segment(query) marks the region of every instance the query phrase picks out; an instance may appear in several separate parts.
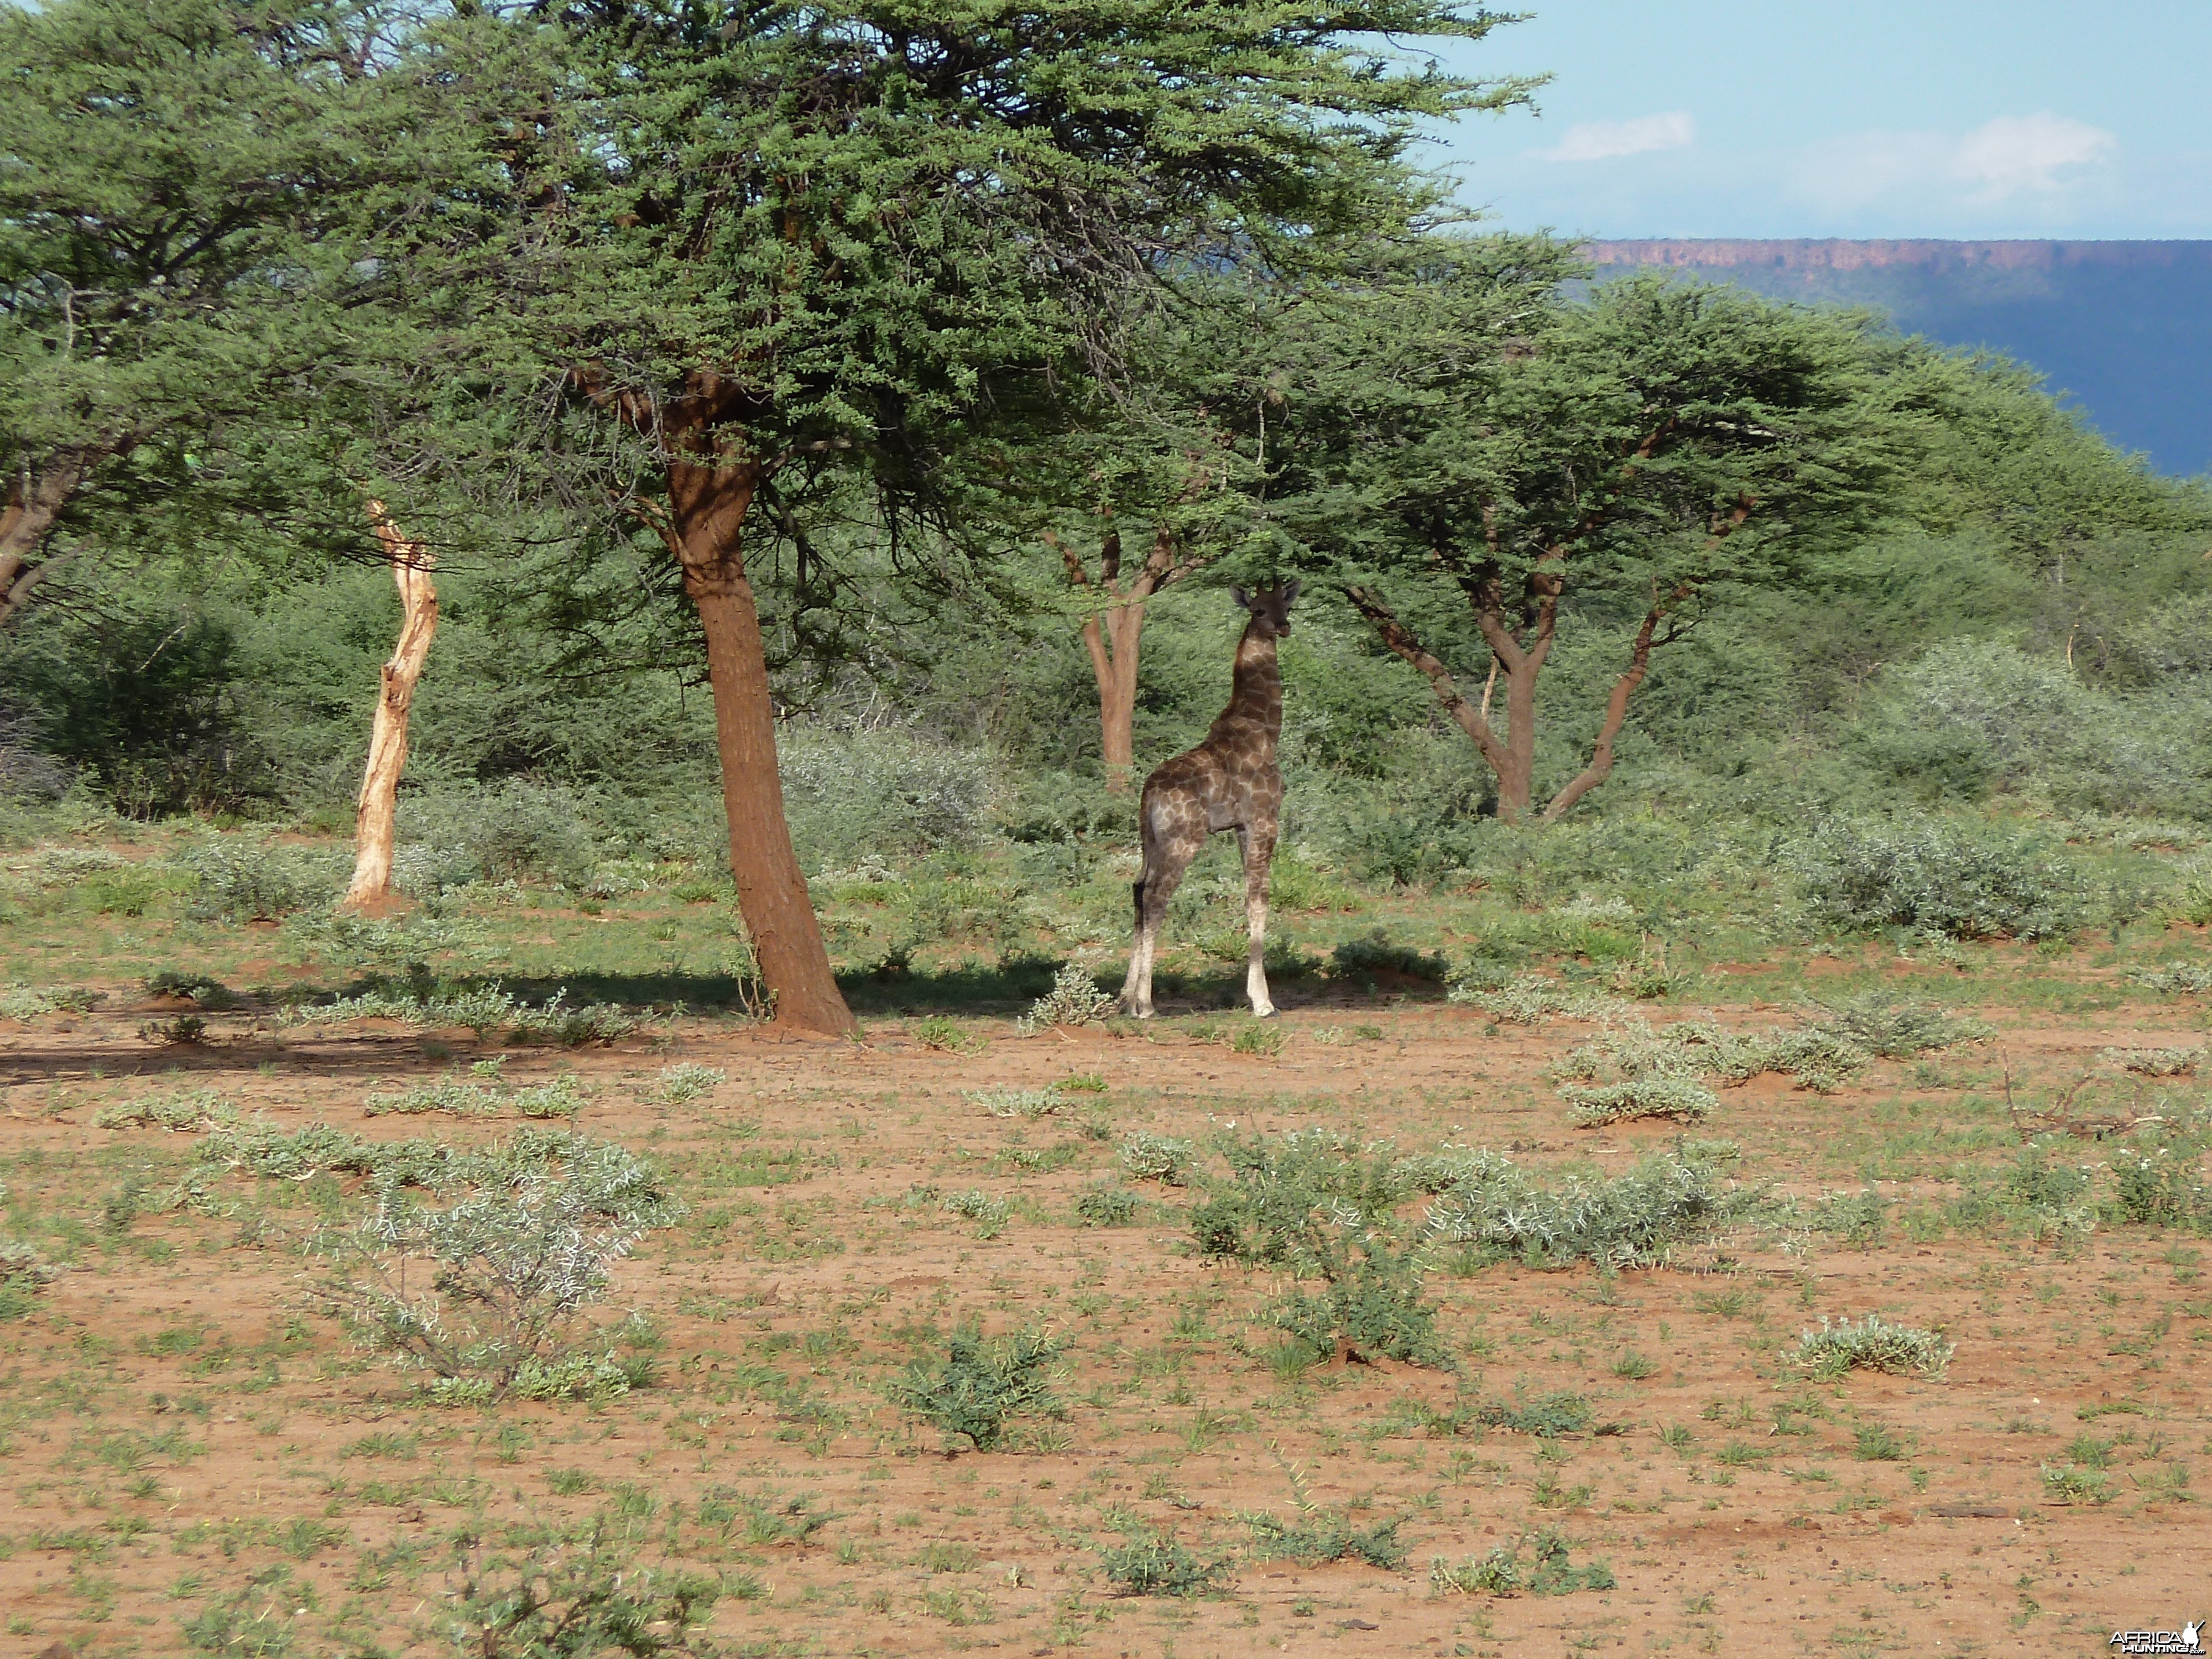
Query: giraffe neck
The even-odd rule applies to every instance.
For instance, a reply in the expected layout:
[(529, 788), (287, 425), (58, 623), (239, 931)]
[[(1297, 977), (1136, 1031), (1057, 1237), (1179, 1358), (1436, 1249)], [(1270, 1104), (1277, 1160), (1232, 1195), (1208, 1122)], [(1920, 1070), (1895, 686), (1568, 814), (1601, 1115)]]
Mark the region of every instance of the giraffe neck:
[(1279, 736), (1282, 711), (1282, 691), (1276, 639), (1271, 635), (1261, 635), (1256, 623), (1249, 625), (1236, 651), (1231, 701), (1214, 724), (1210, 738), (1273, 752)]

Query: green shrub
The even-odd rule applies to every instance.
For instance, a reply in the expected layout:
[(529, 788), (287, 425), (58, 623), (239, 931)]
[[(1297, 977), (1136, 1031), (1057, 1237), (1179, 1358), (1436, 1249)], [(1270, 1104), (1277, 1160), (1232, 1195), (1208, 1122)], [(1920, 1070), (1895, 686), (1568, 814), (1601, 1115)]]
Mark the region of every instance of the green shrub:
[(1309, 1567), (1340, 1560), (1356, 1560), (1389, 1571), (1401, 1565), (1407, 1549), (1397, 1536), (1405, 1517), (1395, 1517), (1358, 1527), (1341, 1511), (1305, 1509), (1294, 1520), (1285, 1522), (1267, 1512), (1243, 1513), (1240, 1517), (1254, 1534), (1253, 1556), (1261, 1561), (1289, 1560)]
[(1571, 1565), (1570, 1543), (1561, 1534), (1546, 1529), (1527, 1539), (1532, 1559), (1523, 1565), (1518, 1545), (1499, 1545), (1481, 1558), (1470, 1557), (1456, 1566), (1440, 1559), (1432, 1563), (1431, 1583), (1439, 1593), (1509, 1596), (1522, 1593), (1543, 1596), (1613, 1589), (1617, 1580), (1601, 1559), (1578, 1569)]
[(197, 915), (231, 923), (278, 920), (294, 912), (334, 900), (342, 884), (337, 868), (327, 857), (295, 854), (234, 837), (215, 836), (179, 853), (173, 862), (196, 878), (191, 908)]
[[(653, 1167), (615, 1143), (527, 1130), (480, 1152), (371, 1160), (379, 1180), (374, 1208), (352, 1224), (320, 1229), (313, 1247), (331, 1267), (311, 1294), (321, 1310), (345, 1322), (364, 1348), (430, 1376), (433, 1397), (459, 1404), (516, 1392), (536, 1397), (624, 1393), (641, 1372), (581, 1326), (580, 1313), (605, 1293), (611, 1264), (629, 1254), (648, 1231), (674, 1224), (684, 1212)], [(462, 1194), (442, 1208), (405, 1199), (400, 1183), (410, 1175), (437, 1192)]]
[(36, 1294), (59, 1275), (63, 1269), (47, 1261), (29, 1244), (0, 1238), (0, 1322), (21, 1317), (29, 1311)]
[(1035, 1119), (1059, 1112), (1066, 1103), (1059, 1084), (1038, 1089), (988, 1088), (965, 1091), (968, 1099), (997, 1118)]
[(2065, 1463), (2041, 1466), (2040, 1475), (2046, 1499), (2062, 1505), (2100, 1505), (2112, 1501), (2111, 1474), (2104, 1469)]
[(986, 1240), (996, 1238), (1003, 1233), (1009, 1217), (1009, 1207), (1006, 1202), (978, 1190), (972, 1190), (947, 1197), (942, 1204), (946, 1212), (963, 1217), (975, 1222), (975, 1237)]
[(222, 1012), (240, 1007), (243, 1000), (222, 982), (204, 975), (163, 969), (147, 978), (144, 988), (150, 996), (175, 998), (191, 1001), (200, 1009), (210, 1012)]
[(1383, 973), (1427, 982), (1443, 983), (1449, 966), (1441, 953), (1423, 952), (1413, 947), (1392, 944), (1382, 930), (1376, 929), (1364, 937), (1337, 945), (1331, 953), (1328, 971), (1330, 977), (1367, 983)]
[(1824, 1006), (1827, 1017), (1814, 1028), (1886, 1059), (1908, 1058), (1989, 1038), (1992, 1030), (1986, 1024), (1908, 998), (1875, 992)]
[(1116, 1000), (1101, 990), (1091, 973), (1073, 962), (1060, 966), (1051, 989), (1016, 1023), (1018, 1033), (1026, 1037), (1058, 1026), (1080, 1026), (1103, 1023), (1117, 1012)]
[(1423, 1275), (1411, 1261), (1370, 1238), (1360, 1237), (1322, 1254), (1316, 1263), (1327, 1282), (1318, 1295), (1293, 1289), (1270, 1310), (1271, 1322), (1319, 1354), (1338, 1353), (1360, 1359), (1383, 1358), (1424, 1365), (1443, 1365), (1449, 1362), (1435, 1328), (1437, 1307), (1423, 1300)]
[(96, 1127), (114, 1128), (143, 1127), (161, 1128), (173, 1133), (200, 1133), (214, 1127), (237, 1124), (239, 1118), (238, 1109), (228, 1098), (211, 1090), (181, 1091), (100, 1108), (93, 1119)]
[(2212, 1217), (2212, 1197), (2198, 1177), (2196, 1158), (2170, 1145), (2159, 1144), (2146, 1147), (2126, 1146), (2115, 1149), (2110, 1160), (2116, 1179), (2116, 1205), (2123, 1220), (2141, 1224), (2177, 1226), (2201, 1225)]
[(916, 1020), (910, 1028), (909, 1033), (915, 1041), (925, 1048), (945, 1053), (961, 1054), (981, 1048), (986, 1040), (949, 1016), (933, 1015)]
[(1079, 1194), (1073, 1210), (1079, 1224), (1101, 1229), (1130, 1225), (1136, 1218), (1142, 1201), (1138, 1194), (1125, 1188), (1097, 1185)]
[(2191, 1074), (2206, 1056), (2204, 1048), (2108, 1048), (2100, 1052), (2100, 1058), (2129, 1072), (2146, 1077), (2162, 1078)]
[(367, 1018), (388, 1018), (418, 1029), (466, 1028), (483, 1037), (503, 1030), (517, 1039), (553, 1041), (569, 1047), (612, 1042), (635, 1030), (640, 1020), (615, 1004), (595, 1004), (571, 1009), (567, 1004), (565, 987), (540, 1007), (529, 1006), (495, 981), (487, 986), (392, 988), (379, 987), (325, 1003), (289, 1004), (279, 1012), (282, 1023), (293, 1025), (332, 1024)]
[(599, 853), (591, 830), (591, 804), (566, 787), (520, 779), (509, 779), (486, 787), (428, 792), (403, 799), (399, 826), (403, 842), (430, 849), (420, 867), (409, 870), (410, 878), (449, 886), (462, 874), (495, 882), (541, 880), (577, 889), (589, 884)]
[(664, 1068), (655, 1081), (653, 1097), (663, 1104), (680, 1105), (708, 1095), (728, 1080), (725, 1069), (694, 1063), (684, 1063)]
[(1062, 1408), (1052, 1386), (1052, 1368), (1064, 1345), (1045, 1330), (1024, 1329), (1000, 1339), (986, 1339), (978, 1328), (964, 1326), (951, 1334), (945, 1358), (933, 1364), (917, 1360), (893, 1387), (893, 1399), (939, 1429), (949, 1440), (964, 1439), (976, 1449), (988, 1451), (1000, 1445), (1010, 1419), (1025, 1415), (1060, 1415)]
[(1526, 1405), (1510, 1407), (1502, 1402), (1486, 1402), (1478, 1408), (1475, 1419), (1485, 1425), (1545, 1439), (1588, 1433), (1594, 1425), (1594, 1416), (1589, 1403), (1580, 1395), (1564, 1390), (1544, 1394)]
[(1102, 1566), (1108, 1581), (1118, 1593), (1129, 1595), (1196, 1596), (1225, 1588), (1231, 1573), (1226, 1559), (1206, 1560), (1174, 1540), (1145, 1530), (1132, 1531), (1126, 1544), (1102, 1551)]
[(1888, 1322), (1871, 1313), (1862, 1321), (1832, 1323), (1824, 1315), (1819, 1329), (1804, 1329), (1792, 1355), (1795, 1363), (1821, 1380), (1838, 1380), (1854, 1369), (1870, 1369), (1891, 1374), (1942, 1377), (1956, 1346), (1930, 1331)]
[(707, 1622), (724, 1586), (715, 1576), (689, 1570), (643, 1567), (614, 1540), (627, 1534), (618, 1522), (602, 1517), (566, 1530), (519, 1528), (525, 1540), (501, 1547), (474, 1541), (459, 1545), (441, 1621), (455, 1659), (591, 1659), (614, 1653), (641, 1659), (698, 1653), (693, 1637)]
[(1698, 1239), (1756, 1200), (1754, 1194), (1723, 1189), (1715, 1178), (1710, 1157), (1679, 1153), (1647, 1158), (1616, 1179), (1571, 1176), (1555, 1187), (1540, 1186), (1502, 1156), (1475, 1154), (1462, 1176), (1431, 1203), (1425, 1218), (1430, 1237), (1437, 1242), (1466, 1243), (1497, 1257), (1516, 1257), (1537, 1266), (1563, 1266), (1584, 1260), (1622, 1268), (1661, 1266), (1679, 1246)]
[(1190, 1142), (1142, 1131), (1132, 1133), (1120, 1147), (1119, 1157), (1123, 1168), (1133, 1178), (1157, 1181), (1164, 1185), (1179, 1187), (1188, 1185), (1194, 1149)]
[(83, 1013), (105, 1000), (105, 993), (70, 988), (53, 987), (36, 988), (15, 983), (0, 985), (0, 1018), (26, 1022), (39, 1017), (56, 1013)]
[(1560, 1092), (1572, 1109), (1572, 1121), (1577, 1127), (1592, 1127), (1641, 1119), (1671, 1119), (1688, 1123), (1702, 1122), (1718, 1103), (1709, 1089), (1686, 1078), (1641, 1077), (1605, 1085), (1565, 1086)]
[(1474, 1007), (1501, 1022), (1534, 1025), (1553, 1018), (1595, 1018), (1614, 1005), (1595, 994), (1566, 989), (1536, 975), (1521, 975), (1501, 984), (1486, 983), (1480, 972), (1468, 972), (1458, 980), (1448, 994), (1449, 1001)]
[(2037, 836), (1969, 831), (1940, 820), (1902, 817), (1885, 821), (1832, 820), (1792, 848), (1787, 857), (1816, 916), (1853, 930), (1899, 927), (1961, 939), (2039, 938), (2067, 932), (2079, 919), (2080, 873)]
[(2128, 977), (2150, 989), (2170, 994), (2202, 994), (2212, 988), (2212, 969), (2191, 963), (2174, 963), (2151, 969), (2129, 969)]

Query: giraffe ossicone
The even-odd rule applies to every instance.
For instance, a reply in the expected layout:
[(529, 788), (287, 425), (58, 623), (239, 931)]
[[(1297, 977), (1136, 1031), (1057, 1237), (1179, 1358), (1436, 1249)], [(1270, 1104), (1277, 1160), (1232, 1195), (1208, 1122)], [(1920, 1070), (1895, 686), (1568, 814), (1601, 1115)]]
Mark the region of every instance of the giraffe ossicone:
[(1210, 834), (1233, 830), (1238, 834), (1245, 875), (1249, 941), (1247, 992), (1255, 1018), (1273, 1016), (1263, 963), (1270, 866), (1278, 836), (1283, 787), (1278, 757), (1283, 703), (1277, 641), (1290, 630), (1290, 610), (1300, 587), (1296, 579), (1249, 592), (1234, 586), (1231, 596), (1250, 616), (1236, 651), (1231, 700), (1197, 746), (1164, 763), (1146, 778), (1139, 808), (1144, 866), (1133, 889), (1136, 938), (1121, 1001), (1124, 1012), (1141, 1019), (1153, 1016), (1152, 984), (1155, 947), (1170, 900)]

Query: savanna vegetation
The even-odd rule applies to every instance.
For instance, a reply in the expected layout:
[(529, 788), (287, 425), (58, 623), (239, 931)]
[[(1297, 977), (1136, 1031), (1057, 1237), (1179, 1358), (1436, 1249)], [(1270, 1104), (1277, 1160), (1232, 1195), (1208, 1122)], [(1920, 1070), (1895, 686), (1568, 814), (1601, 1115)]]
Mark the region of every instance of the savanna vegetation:
[[(1571, 243), (1470, 222), (1416, 164), (1431, 124), (1527, 101), (1534, 79), (1448, 75), (1417, 44), (1455, 36), (1510, 64), (1504, 20), (1444, 4), (449, 8), (296, 0), (63, 0), (0, 20), (0, 1439), (16, 1511), (0, 1528), (0, 1607), (25, 1651), (537, 1655), (1282, 1646), (1358, 1634), (1492, 1654), (1545, 1638), (1715, 1651), (2073, 1639), (2182, 1617), (2203, 1601), (2200, 1245), (2212, 1226), (2203, 999), (2212, 993), (2212, 494), (2116, 452), (2015, 366), (1694, 283), (1593, 283)], [(1280, 1019), (1243, 1013), (1243, 878), (1224, 841), (1173, 901), (1153, 1023), (1118, 1015), (1142, 774), (1200, 735), (1226, 696), (1238, 584), (1296, 575), (1303, 595), (1283, 648), (1285, 817), (1267, 962)]]

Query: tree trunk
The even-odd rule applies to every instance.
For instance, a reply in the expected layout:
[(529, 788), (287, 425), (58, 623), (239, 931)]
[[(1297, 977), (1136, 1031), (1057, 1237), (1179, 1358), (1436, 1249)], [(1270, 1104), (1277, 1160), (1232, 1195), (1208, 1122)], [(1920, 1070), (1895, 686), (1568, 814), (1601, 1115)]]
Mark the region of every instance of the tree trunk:
[(1133, 787), (1133, 713), (1138, 688), (1140, 640), (1145, 617), (1145, 603), (1141, 599), (1113, 606), (1085, 621), (1084, 634), (1099, 694), (1102, 756), (1106, 788), (1112, 793), (1126, 794)]
[(742, 525), (759, 483), (757, 468), (673, 460), (668, 465), (670, 522), (663, 532), (682, 568), (685, 588), (696, 605), (705, 635), (733, 873), (741, 911), (781, 1027), (835, 1036), (854, 1036), (858, 1028), (836, 983), (785, 817), (777, 762), (773, 707), (759, 618), (740, 552)]
[(34, 586), (46, 574), (51, 562), (41, 558), (46, 540), (82, 479), (85, 464), (75, 454), (63, 454), (36, 472), (27, 463), (17, 478), (11, 482), (4, 507), (0, 507), (0, 629), (16, 619)]
[(383, 666), (368, 756), (358, 804), (356, 867), (342, 904), (346, 909), (373, 909), (388, 901), (395, 836), (396, 793), (408, 752), (410, 702), (436, 629), (438, 606), (432, 575), (434, 556), (425, 544), (406, 539), (390, 519), (382, 501), (372, 499), (367, 504), (376, 534), (386, 549), (403, 609), (402, 623), (393, 655)]

